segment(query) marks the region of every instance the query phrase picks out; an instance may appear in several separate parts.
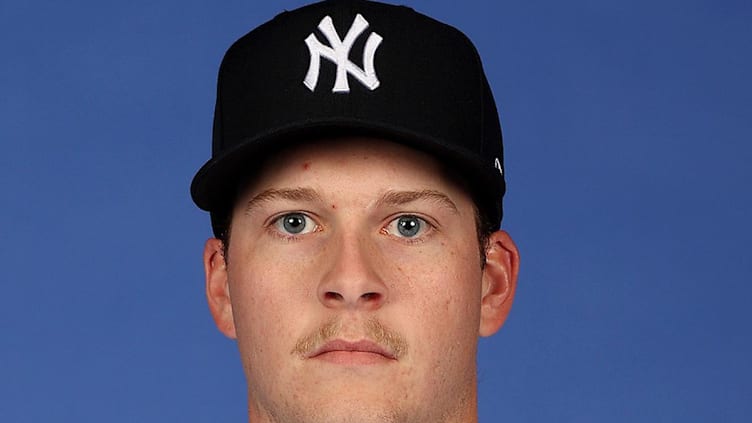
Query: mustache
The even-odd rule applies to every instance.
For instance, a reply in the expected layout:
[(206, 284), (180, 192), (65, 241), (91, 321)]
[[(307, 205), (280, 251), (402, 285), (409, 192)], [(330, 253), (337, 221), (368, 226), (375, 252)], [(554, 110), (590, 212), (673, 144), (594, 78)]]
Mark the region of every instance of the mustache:
[[(364, 334), (366, 338), (378, 344), (392, 353), (396, 359), (402, 358), (407, 352), (407, 342), (403, 336), (388, 327), (375, 318), (371, 318), (364, 322)], [(292, 351), (292, 354), (305, 357), (326, 343), (337, 338), (342, 332), (343, 326), (340, 319), (334, 319), (319, 327), (318, 329), (307, 335), (299, 339)]]

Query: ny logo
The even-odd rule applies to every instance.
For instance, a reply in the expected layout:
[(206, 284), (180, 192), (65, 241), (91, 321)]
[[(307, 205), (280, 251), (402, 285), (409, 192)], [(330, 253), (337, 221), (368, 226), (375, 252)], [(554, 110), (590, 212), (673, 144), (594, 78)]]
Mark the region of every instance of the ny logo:
[(381, 36), (375, 32), (371, 33), (366, 41), (363, 53), (364, 68), (361, 68), (349, 60), (349, 53), (354, 43), (363, 31), (368, 28), (369, 24), (362, 15), (357, 14), (343, 41), (339, 36), (333, 25), (332, 19), (328, 16), (324, 17), (319, 24), (318, 27), (329, 42), (330, 47), (321, 43), (312, 32), (305, 40), (310, 53), (310, 62), (304, 83), (311, 91), (315, 90), (319, 76), (321, 56), (336, 64), (336, 77), (332, 92), (342, 92), (346, 93), (350, 91), (347, 75), (350, 74), (370, 90), (376, 89), (380, 84), (375, 72), (374, 63), (375, 53), (382, 40)]

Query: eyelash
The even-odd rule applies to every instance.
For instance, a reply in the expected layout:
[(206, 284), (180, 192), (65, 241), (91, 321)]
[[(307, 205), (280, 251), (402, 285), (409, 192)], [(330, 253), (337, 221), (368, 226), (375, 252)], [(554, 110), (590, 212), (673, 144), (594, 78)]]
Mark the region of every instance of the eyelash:
[[(321, 231), (321, 226), (309, 213), (300, 211), (289, 211), (273, 216), (266, 225), (267, 232), (274, 236), (286, 241), (292, 242), (300, 240), (302, 237), (311, 233)], [(281, 220), (292, 215), (301, 215), (314, 226), (312, 230), (301, 234), (292, 234), (284, 232), (277, 226), (281, 224)]]
[[(419, 215), (407, 213), (398, 215), (389, 220), (385, 226), (379, 232), (383, 234), (399, 240), (402, 242), (409, 244), (415, 244), (424, 242), (436, 231), (437, 226), (427, 219)], [(415, 237), (410, 237), (395, 235), (389, 232), (388, 228), (393, 225), (397, 225), (397, 222), (403, 218), (414, 218), (420, 221), (421, 226), (420, 231)]]
[[(436, 231), (437, 226), (426, 218), (413, 214), (407, 213), (394, 216), (378, 231), (383, 235), (389, 236), (408, 244), (413, 244), (422, 243)], [(300, 211), (292, 211), (273, 216), (266, 225), (267, 232), (283, 240), (292, 242), (300, 240), (302, 236), (312, 233), (321, 231), (321, 225), (308, 213)], [(313, 230), (300, 234), (290, 234), (282, 231), (278, 227), (281, 223), (281, 219), (294, 215), (300, 215), (311, 222), (314, 226)], [(396, 224), (401, 218), (414, 218), (420, 221), (421, 226), (420, 231), (415, 237), (408, 237), (395, 235), (389, 231), (389, 227)]]

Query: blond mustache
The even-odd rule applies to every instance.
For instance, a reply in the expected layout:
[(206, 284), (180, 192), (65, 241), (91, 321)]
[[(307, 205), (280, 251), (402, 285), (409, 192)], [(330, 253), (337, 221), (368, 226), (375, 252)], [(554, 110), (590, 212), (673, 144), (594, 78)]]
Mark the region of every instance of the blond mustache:
[[(401, 335), (387, 327), (376, 319), (372, 318), (365, 322), (365, 336), (370, 340), (380, 345), (388, 350), (394, 355), (395, 359), (399, 359), (407, 353), (407, 342)], [(323, 325), (316, 331), (300, 339), (296, 344), (291, 353), (303, 357), (307, 356), (316, 349), (322, 346), (327, 342), (336, 338), (341, 332), (342, 328), (342, 324), (339, 319), (335, 319)]]

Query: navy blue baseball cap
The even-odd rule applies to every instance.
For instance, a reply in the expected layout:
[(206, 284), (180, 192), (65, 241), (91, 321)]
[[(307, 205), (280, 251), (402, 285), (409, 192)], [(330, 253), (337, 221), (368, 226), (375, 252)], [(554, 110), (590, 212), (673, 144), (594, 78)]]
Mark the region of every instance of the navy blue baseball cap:
[(505, 192), (502, 136), (497, 108), (478, 54), (470, 40), (459, 30), (405, 7), (361, 0), (329, 0), (284, 12), (240, 38), (227, 51), (220, 67), (213, 130), (212, 157), (196, 174), (191, 185), (191, 195), (198, 207), (211, 213), (215, 235), (221, 232), (219, 216), (231, 210), (239, 186), (258, 168), (269, 153), (290, 144), (311, 141), (325, 136), (368, 135), (400, 143), (433, 155), (461, 175), (472, 192), (477, 207), (494, 223), (500, 224), (502, 216), (502, 198)]

